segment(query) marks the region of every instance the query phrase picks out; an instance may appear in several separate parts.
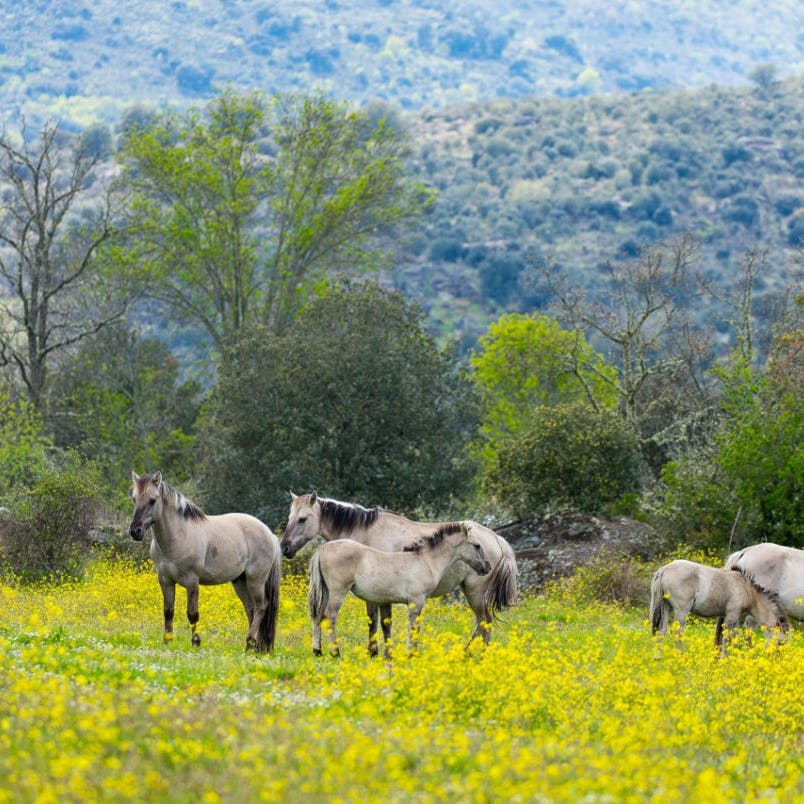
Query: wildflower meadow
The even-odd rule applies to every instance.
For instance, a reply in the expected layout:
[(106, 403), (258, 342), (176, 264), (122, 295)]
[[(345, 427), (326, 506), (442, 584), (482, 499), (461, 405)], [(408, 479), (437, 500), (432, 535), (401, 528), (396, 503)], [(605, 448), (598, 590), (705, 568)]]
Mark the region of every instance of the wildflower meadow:
[(349, 598), (338, 621), (342, 659), (312, 657), (304, 576), (283, 578), (277, 651), (264, 657), (245, 654), (246, 617), (230, 585), (201, 588), (200, 649), (191, 648), (182, 589), (177, 595), (175, 640), (163, 645), (161, 595), (151, 566), (101, 559), (81, 581), (22, 586), (10, 577), (0, 584), (0, 802), (140, 801), (555, 802), (802, 802), (804, 641), (799, 627), (782, 646), (740, 640), (725, 659), (715, 652), (712, 621), (691, 620), (681, 648), (651, 637), (646, 610), (590, 602), (559, 587), (525, 598), (496, 625), (490, 646), (465, 647), (473, 616), (461, 600), (432, 600), (424, 607), (421, 648), (410, 658), (404, 651), (405, 610), (395, 606), (395, 635), (399, 643), (391, 659), (368, 659), (363, 602)]

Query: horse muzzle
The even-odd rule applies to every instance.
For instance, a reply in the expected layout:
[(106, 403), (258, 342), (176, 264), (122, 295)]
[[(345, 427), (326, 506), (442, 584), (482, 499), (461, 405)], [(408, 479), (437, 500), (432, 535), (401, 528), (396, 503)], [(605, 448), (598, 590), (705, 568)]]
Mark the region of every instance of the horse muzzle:
[(292, 558), (296, 554), (297, 550), (290, 542), (286, 542), (285, 543), (283, 539), (280, 543), (280, 547), (282, 554), (285, 558)]
[(129, 529), (129, 533), (131, 537), (134, 541), (142, 541), (147, 527), (144, 527), (140, 524), (132, 524)]

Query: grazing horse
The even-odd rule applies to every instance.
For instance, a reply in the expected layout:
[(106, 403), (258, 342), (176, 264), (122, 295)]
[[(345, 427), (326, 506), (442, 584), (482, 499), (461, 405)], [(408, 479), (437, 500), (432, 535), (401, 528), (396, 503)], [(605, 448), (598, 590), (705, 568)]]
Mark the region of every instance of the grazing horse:
[[(669, 626), (671, 610), (683, 633), (686, 620), (690, 612), (703, 617), (723, 617), (726, 626), (731, 634), (745, 615), (751, 615), (759, 623), (769, 629), (779, 628), (784, 634), (789, 628), (789, 623), (775, 596), (756, 583), (747, 573), (711, 567), (685, 560), (675, 560), (659, 568), (653, 576), (651, 587), (650, 618), (653, 633), (665, 634)], [(722, 644), (722, 653), (726, 653), (726, 642), (716, 637), (717, 644)]]
[(150, 554), (155, 565), (164, 603), (164, 641), (172, 640), (176, 583), (183, 585), (187, 592), (187, 615), (192, 631), (191, 643), (197, 647), (201, 639), (197, 633), (199, 586), (231, 582), (246, 611), (249, 625), (246, 647), (260, 653), (273, 651), (278, 611), (281, 561), (277, 538), (265, 524), (248, 514), (237, 513), (209, 516), (177, 490), (162, 480), (161, 472), (141, 477), (132, 471), (132, 492), (135, 508), (129, 531), (134, 541), (141, 541), (149, 527), (154, 526)]
[[(330, 624), (330, 651), (333, 656), (339, 655), (336, 628), (338, 613), (349, 591), (369, 603), (389, 606), (394, 603), (407, 603), (409, 610), (408, 651), (417, 641), (418, 619), (426, 600), (439, 586), (443, 578), (457, 562), (464, 562), (478, 575), (485, 576), (492, 570), (477, 539), (470, 537), (466, 523), (451, 523), (420, 539), (399, 552), (383, 552), (347, 538), (324, 543), (313, 555), (310, 566), (309, 608), (313, 626), (313, 654), (321, 655), (321, 624), (325, 618)], [(389, 656), (389, 647), (386, 641), (385, 656)]]
[(730, 555), (724, 565), (726, 569), (739, 569), (751, 575), (761, 586), (777, 595), (780, 604), (787, 616), (800, 621), (804, 621), (804, 550), (770, 543), (760, 543), (745, 548)]
[[(288, 523), (280, 543), (283, 554), (290, 558), (319, 534), (327, 541), (348, 538), (383, 552), (397, 552), (450, 523), (424, 523), (411, 520), (401, 515), (379, 508), (366, 509), (361, 506), (320, 497), (313, 493), (302, 495), (292, 495)], [(457, 562), (452, 565), (432, 592), (431, 596), (444, 596), (460, 586), (475, 616), (475, 627), (470, 639), (480, 636), (488, 644), (492, 621), (499, 612), (515, 604), (517, 567), (513, 550), (505, 540), (488, 528), (467, 519), (465, 524), (471, 536), (477, 539), (493, 568), (489, 574), (481, 575), (464, 562)], [(367, 602), (369, 629), (368, 649), (372, 656), (378, 653), (377, 632), (379, 620), (386, 643), (391, 637), (391, 606)]]

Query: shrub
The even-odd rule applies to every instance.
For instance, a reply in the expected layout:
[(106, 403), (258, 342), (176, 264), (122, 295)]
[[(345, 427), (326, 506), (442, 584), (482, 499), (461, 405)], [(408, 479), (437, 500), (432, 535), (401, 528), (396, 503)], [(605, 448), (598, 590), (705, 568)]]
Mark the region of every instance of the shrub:
[(100, 476), (96, 469), (75, 454), (69, 453), (63, 467), (47, 469), (13, 509), (0, 519), (0, 543), (4, 557), (15, 572), (22, 577), (32, 579), (50, 576), (79, 577), (82, 571), (92, 539), (91, 532), (97, 525), (102, 505)]
[(539, 406), (534, 411), (531, 430), (500, 448), (497, 467), (491, 472), (490, 482), (500, 499), (522, 516), (552, 505), (569, 505), (590, 514), (596, 514), (607, 504), (638, 488), (641, 466), (638, 438), (616, 414), (608, 410), (596, 411), (582, 401), (551, 406)]

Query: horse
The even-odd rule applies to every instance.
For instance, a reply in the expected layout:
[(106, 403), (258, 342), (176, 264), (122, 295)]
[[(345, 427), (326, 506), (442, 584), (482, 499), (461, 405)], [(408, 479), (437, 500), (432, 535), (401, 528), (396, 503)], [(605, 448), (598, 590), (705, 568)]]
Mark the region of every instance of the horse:
[[(313, 555), (310, 565), (309, 609), (313, 627), (312, 647), (315, 655), (321, 655), (321, 624), (325, 618), (330, 624), (330, 654), (339, 656), (336, 628), (338, 613), (349, 591), (368, 603), (389, 606), (394, 603), (407, 603), (409, 611), (407, 642), (408, 651), (416, 644), (419, 618), (426, 599), (431, 596), (456, 563), (463, 562), (479, 576), (487, 576), (492, 570), (478, 540), (470, 536), (466, 523), (449, 523), (412, 543), (399, 552), (384, 552), (350, 539), (342, 539), (324, 543)], [(385, 656), (391, 655), (386, 641)]]
[[(662, 566), (654, 573), (651, 585), (650, 618), (653, 634), (660, 633), (663, 637), (669, 626), (671, 609), (680, 627), (680, 637), (690, 612), (703, 617), (722, 617), (729, 632), (733, 633), (739, 622), (748, 614), (769, 630), (778, 628), (784, 634), (790, 627), (776, 596), (761, 586), (747, 573), (741, 570), (730, 570), (706, 566), (695, 562), (679, 559)], [(721, 645), (722, 654), (726, 654), (726, 641), (722, 639), (722, 628), (716, 636), (716, 644)]]
[[(290, 559), (306, 544), (320, 534), (326, 541), (348, 538), (383, 552), (397, 552), (450, 523), (427, 523), (411, 520), (401, 515), (379, 508), (368, 509), (358, 505), (320, 497), (315, 493), (296, 495), (292, 493), (288, 523), (280, 543), (283, 554)], [(468, 642), (480, 636), (486, 644), (490, 641), (491, 625), (501, 611), (515, 604), (517, 568), (514, 552), (508, 543), (493, 531), (473, 521), (465, 520), (465, 524), (471, 535), (478, 540), (492, 565), (492, 572), (482, 576), (465, 563), (457, 562), (452, 565), (432, 592), (432, 596), (444, 596), (460, 586), (475, 616), (475, 626)], [(378, 653), (377, 633), (379, 620), (386, 643), (391, 637), (391, 606), (367, 603), (369, 636), (368, 649), (371, 656)]]
[(164, 601), (164, 642), (169, 643), (173, 637), (175, 587), (177, 583), (185, 587), (187, 594), (187, 617), (192, 630), (191, 645), (198, 647), (201, 641), (197, 631), (199, 619), (199, 585), (213, 585), (231, 582), (245, 609), (249, 625), (245, 648), (263, 654), (274, 649), (279, 600), (281, 557), (277, 538), (263, 522), (245, 513), (209, 515), (162, 479), (161, 472), (140, 477), (132, 471), (132, 492), (135, 508), (129, 531), (134, 541), (141, 541), (149, 527), (154, 526), (150, 554), (155, 566)]
[(770, 543), (760, 543), (745, 548), (729, 555), (724, 565), (726, 569), (740, 569), (749, 574), (761, 585), (777, 595), (781, 606), (789, 618), (804, 621), (804, 550)]

